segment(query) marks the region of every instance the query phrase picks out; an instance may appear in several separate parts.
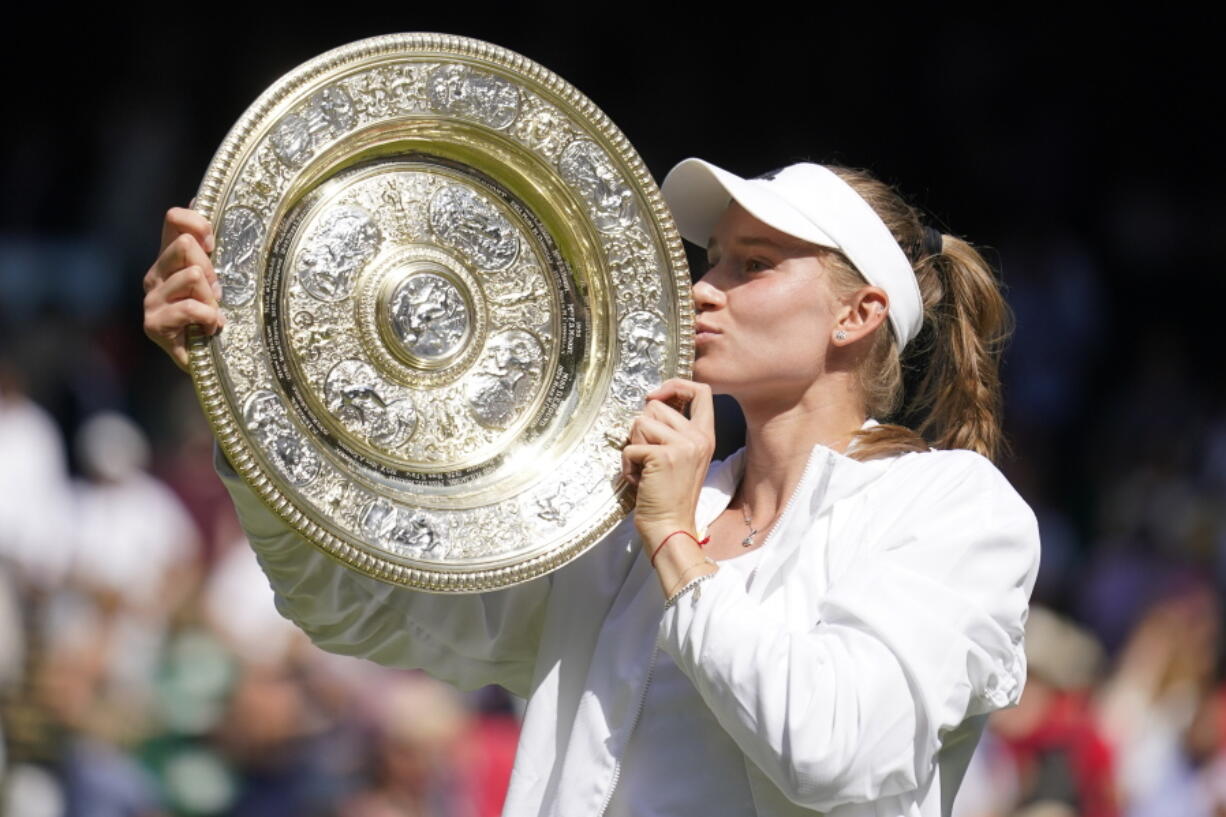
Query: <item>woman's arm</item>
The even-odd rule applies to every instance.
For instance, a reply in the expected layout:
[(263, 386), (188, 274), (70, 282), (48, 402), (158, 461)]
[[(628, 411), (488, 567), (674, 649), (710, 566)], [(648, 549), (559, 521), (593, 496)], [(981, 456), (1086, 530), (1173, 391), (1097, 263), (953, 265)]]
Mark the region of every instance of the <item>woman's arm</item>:
[(824, 811), (844, 803), (867, 801), (925, 787), (935, 773), (942, 736), (967, 718), (1017, 702), (1024, 680), (1023, 625), (1039, 559), (1035, 515), (987, 460), (969, 451), (914, 455), (909, 467), (931, 457), (943, 458), (940, 469), (900, 468), (881, 512), (892, 517), (875, 543), (865, 543), (868, 553), (833, 579), (810, 629), (797, 632), (787, 621), (770, 617), (750, 599), (732, 571), (720, 571), (704, 584), (701, 596), (667, 610), (661, 624), (661, 644), (691, 680), (721, 724), (741, 748), (794, 803)]
[(414, 591), (370, 578), (335, 561), (291, 530), (259, 500), (216, 450), (215, 465), (233, 499), (242, 525), (275, 594), (276, 605), (281, 614), (302, 629), (318, 647), (331, 652), (362, 657), (390, 666), (421, 669), (466, 691), (495, 683), (522, 697), (528, 697), (552, 578), (547, 576), (504, 590), (475, 594), (443, 595)]

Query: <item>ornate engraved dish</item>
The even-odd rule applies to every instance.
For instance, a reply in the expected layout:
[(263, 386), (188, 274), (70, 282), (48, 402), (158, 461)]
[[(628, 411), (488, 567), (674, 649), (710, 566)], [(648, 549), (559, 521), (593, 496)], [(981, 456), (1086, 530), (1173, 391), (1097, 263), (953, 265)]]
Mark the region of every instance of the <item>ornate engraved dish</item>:
[(225, 330), (214, 338), (191, 337), (191, 365), (200, 398), (227, 458), (271, 509), (331, 556), (377, 578), (435, 592), (470, 592), (509, 586), (554, 570), (586, 551), (633, 507), (628, 487), (619, 476), (621, 447), (648, 391), (668, 377), (689, 375), (693, 351), (689, 279), (680, 240), (653, 180), (625, 138), (595, 106), (564, 80), (521, 56), (481, 41), (436, 34), (404, 34), (364, 40), (324, 54), (283, 77), (252, 105), (223, 142), (200, 187), (195, 208), (215, 224)]

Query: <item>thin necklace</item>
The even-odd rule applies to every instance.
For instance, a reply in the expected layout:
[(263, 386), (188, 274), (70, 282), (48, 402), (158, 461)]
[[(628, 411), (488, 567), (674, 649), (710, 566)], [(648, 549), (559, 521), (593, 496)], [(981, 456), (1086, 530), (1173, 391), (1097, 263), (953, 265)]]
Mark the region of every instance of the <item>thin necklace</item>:
[(752, 517), (748, 510), (748, 506), (743, 501), (742, 508), (742, 512), (745, 523), (749, 529), (749, 533), (742, 541), (741, 545), (746, 548), (750, 547), (754, 545), (754, 537), (758, 534), (759, 530), (753, 527), (752, 522)]

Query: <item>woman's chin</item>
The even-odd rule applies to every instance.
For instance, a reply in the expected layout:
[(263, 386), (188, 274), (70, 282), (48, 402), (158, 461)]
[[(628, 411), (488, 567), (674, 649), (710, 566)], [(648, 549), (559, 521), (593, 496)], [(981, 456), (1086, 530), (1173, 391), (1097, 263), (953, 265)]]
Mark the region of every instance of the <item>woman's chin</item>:
[(723, 379), (719, 377), (718, 372), (713, 371), (712, 367), (702, 365), (702, 358), (697, 358), (693, 365), (691, 379), (695, 382), (707, 385), (711, 388), (713, 394), (727, 394), (726, 384)]

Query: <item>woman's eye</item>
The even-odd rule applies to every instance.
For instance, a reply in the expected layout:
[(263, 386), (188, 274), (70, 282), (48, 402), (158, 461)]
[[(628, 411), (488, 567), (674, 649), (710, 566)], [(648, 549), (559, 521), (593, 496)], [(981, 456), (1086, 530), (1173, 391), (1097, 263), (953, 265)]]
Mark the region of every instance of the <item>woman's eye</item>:
[(770, 265), (766, 261), (759, 259), (751, 259), (746, 262), (746, 270), (752, 272), (762, 271), (770, 268)]

